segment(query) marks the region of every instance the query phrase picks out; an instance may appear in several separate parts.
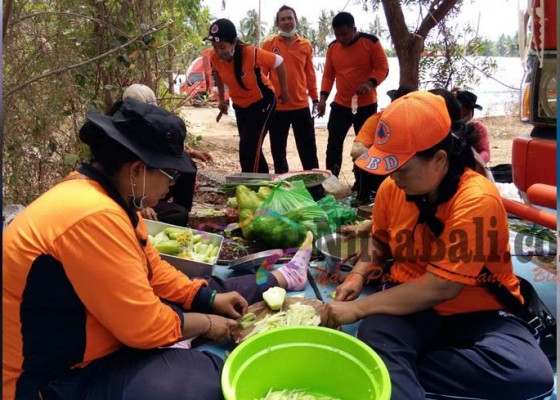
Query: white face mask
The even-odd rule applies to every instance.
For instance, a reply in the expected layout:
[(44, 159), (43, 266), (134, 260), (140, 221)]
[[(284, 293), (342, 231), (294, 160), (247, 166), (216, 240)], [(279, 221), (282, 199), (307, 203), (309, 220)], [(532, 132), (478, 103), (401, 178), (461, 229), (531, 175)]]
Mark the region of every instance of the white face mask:
[(146, 165), (144, 165), (143, 184), (142, 196), (138, 203), (136, 198), (134, 189), (136, 185), (133, 180), (132, 174), (131, 176), (130, 174), (130, 178), (132, 194), (128, 196), (132, 197), (132, 202), (135, 208), (138, 210), (145, 208), (144, 202), (147, 197), (148, 197), (145, 193), (146, 183), (145, 185), (146, 171)]
[(235, 51), (235, 45), (231, 47), (231, 49), (228, 54), (216, 53), (219, 59), (220, 58), (222, 60), (227, 61), (231, 60), (233, 58)]
[(296, 27), (291, 30), (292, 31), (287, 32), (280, 30), (278, 31), (279, 35), (286, 37), (293, 37), (297, 32), (297, 27)]

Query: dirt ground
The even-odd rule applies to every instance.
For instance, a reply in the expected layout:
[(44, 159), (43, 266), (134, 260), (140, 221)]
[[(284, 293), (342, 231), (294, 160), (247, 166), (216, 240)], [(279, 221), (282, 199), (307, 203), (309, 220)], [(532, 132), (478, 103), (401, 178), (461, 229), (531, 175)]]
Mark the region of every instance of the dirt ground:
[[(197, 107), (189, 106), (181, 109), (182, 115), (187, 122), (189, 136), (196, 139), (195, 148), (209, 151), (214, 159), (214, 163), (203, 164), (199, 163), (199, 170), (205, 173), (215, 174), (225, 176), (240, 172), (240, 167), (238, 157), (238, 148), (239, 138), (234, 120), (225, 115), (217, 124), (215, 120), (218, 113), (215, 107)], [(501, 117), (489, 117), (479, 119), (486, 124), (490, 136), (491, 156), (490, 166), (506, 163), (511, 163), (511, 155), (512, 139), (517, 136), (530, 133), (530, 126), (520, 123), (518, 116), (505, 116)], [(349, 154), (355, 136), (351, 128), (345, 141), (343, 166), (339, 178), (341, 184), (349, 187), (353, 184), (354, 178), (352, 171), (352, 165)], [(316, 128), (317, 148), (320, 168), (325, 169), (325, 157), (328, 133), (326, 128)], [(290, 170), (295, 171), (302, 169), (293, 137), (291, 134), (288, 141), (287, 153)], [(265, 156), (269, 164), (270, 172), (274, 172), (269, 140), (267, 136), (263, 147)]]

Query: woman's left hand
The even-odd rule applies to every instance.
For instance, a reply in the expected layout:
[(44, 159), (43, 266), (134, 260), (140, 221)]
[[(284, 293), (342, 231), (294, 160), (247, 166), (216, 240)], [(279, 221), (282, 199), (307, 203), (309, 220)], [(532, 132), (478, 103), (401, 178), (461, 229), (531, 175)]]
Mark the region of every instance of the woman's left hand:
[(321, 325), (326, 327), (337, 328), (341, 325), (353, 323), (360, 319), (357, 307), (356, 302), (352, 301), (333, 301), (326, 304), (321, 314)]
[(157, 214), (153, 208), (149, 207), (146, 207), (141, 210), (141, 213), (144, 219), (155, 220), (153, 221), (158, 221)]
[(222, 315), (226, 315), (230, 317), (235, 319), (239, 318), (247, 312), (248, 306), (248, 302), (237, 292), (233, 291), (233, 292), (220, 293), (216, 294), (213, 305), (213, 310), (217, 313)]
[(204, 162), (213, 162), (213, 158), (209, 152), (191, 149), (189, 154), (191, 158), (200, 160)]

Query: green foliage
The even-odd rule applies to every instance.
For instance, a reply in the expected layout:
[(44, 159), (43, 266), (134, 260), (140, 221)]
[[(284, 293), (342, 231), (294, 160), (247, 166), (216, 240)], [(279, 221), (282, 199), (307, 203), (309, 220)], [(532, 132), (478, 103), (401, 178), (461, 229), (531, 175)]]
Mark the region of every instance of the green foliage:
[[(89, 155), (77, 138), (87, 109), (106, 112), (121, 95), (124, 88), (132, 83), (143, 83), (152, 87), (160, 96), (167, 96), (166, 84), (173, 71), (182, 71), (187, 63), (197, 55), (210, 22), (209, 10), (201, 5), (200, 0), (108, 0), (104, 1), (48, 0), (42, 1), (22, 0), (15, 3), (7, 27), (3, 53), (4, 70), (3, 103), (4, 111), (3, 164), (3, 198), (4, 204), (15, 203), (28, 204)], [(167, 101), (165, 107), (174, 108)]]
[(438, 35), (432, 35), (425, 43), (425, 56), (420, 59), (420, 77), (421, 85), (426, 88), (438, 87), (450, 90), (455, 87), (460, 87), (466, 89), (471, 89), (478, 84), (482, 76), (490, 76), (498, 68), (495, 60), (489, 57), (481, 57), (489, 43), (478, 37), (470, 26), (447, 28), (445, 20), (438, 25)]

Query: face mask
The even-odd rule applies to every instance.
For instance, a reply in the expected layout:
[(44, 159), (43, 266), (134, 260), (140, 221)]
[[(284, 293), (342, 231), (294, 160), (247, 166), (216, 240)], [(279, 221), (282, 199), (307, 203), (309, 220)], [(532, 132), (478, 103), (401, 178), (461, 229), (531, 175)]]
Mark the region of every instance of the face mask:
[(278, 31), (279, 35), (286, 37), (293, 37), (297, 32), (297, 27), (295, 27), (295, 28), (288, 32), (287, 32), (280, 30)]
[(231, 60), (233, 58), (235, 51), (235, 46), (232, 46), (230, 52), (227, 54), (220, 53), (216, 53), (219, 59), (220, 58), (222, 60), (227, 61)]
[(144, 165), (143, 183), (143, 187), (142, 196), (138, 203), (135, 195), (134, 188), (136, 185), (133, 180), (133, 178), (131, 174), (130, 177), (132, 194), (128, 196), (132, 197), (132, 202), (135, 208), (139, 210), (145, 208), (144, 201), (149, 196), (145, 195), (145, 190), (146, 166)]

